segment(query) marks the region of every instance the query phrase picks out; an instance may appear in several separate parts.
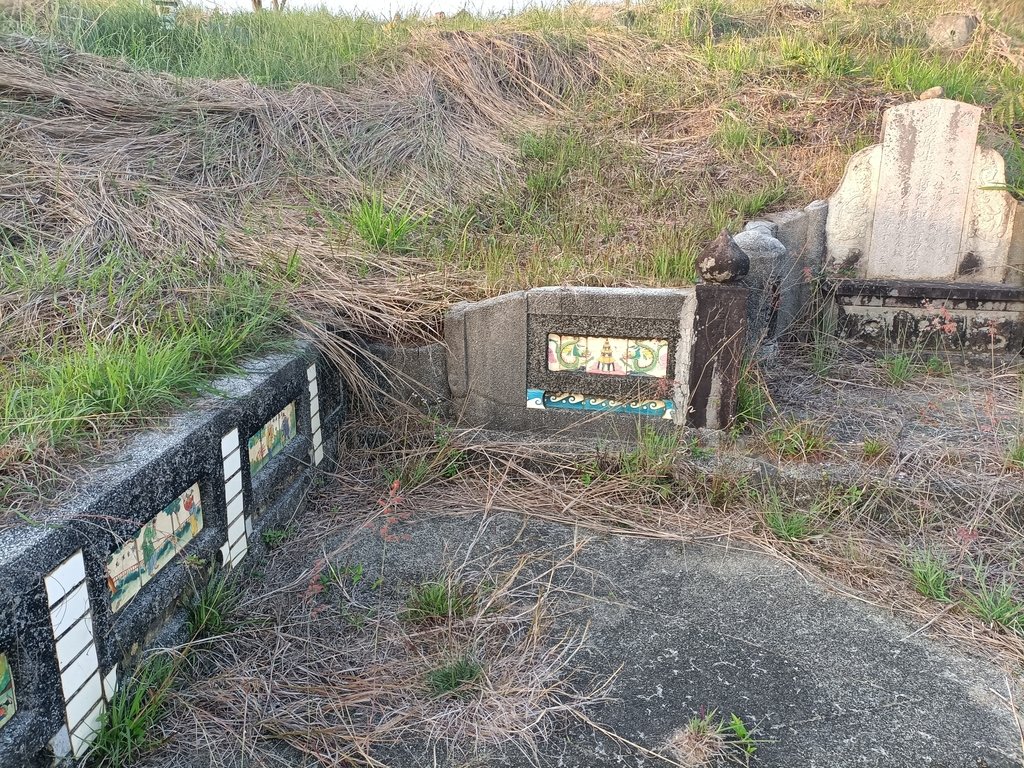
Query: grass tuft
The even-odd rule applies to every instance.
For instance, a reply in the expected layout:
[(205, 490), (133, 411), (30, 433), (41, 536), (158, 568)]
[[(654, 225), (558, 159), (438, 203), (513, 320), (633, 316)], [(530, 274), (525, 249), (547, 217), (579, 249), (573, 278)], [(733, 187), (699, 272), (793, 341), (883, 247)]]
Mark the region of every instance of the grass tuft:
[(668, 745), (673, 756), (683, 768), (706, 768), (728, 762), (743, 766), (749, 765), (757, 750), (757, 742), (752, 731), (737, 714), (731, 713), (728, 718), (722, 718), (715, 709), (701, 716), (691, 718), (684, 727), (671, 738)]
[(951, 598), (951, 577), (943, 561), (929, 552), (920, 552), (912, 556), (910, 560), (911, 579), (915, 590), (925, 596), (941, 602), (949, 602)]
[(763, 519), (768, 528), (777, 539), (788, 542), (797, 542), (807, 540), (815, 534), (815, 516), (809, 512), (803, 512), (793, 507), (776, 489), (771, 489), (759, 495), (761, 503)]
[(426, 686), (434, 696), (439, 696), (451, 694), (464, 695), (472, 690), (473, 686), (480, 678), (483, 672), (482, 665), (468, 658), (461, 658), (429, 671), (426, 676)]
[(117, 768), (135, 763), (139, 758), (160, 743), (154, 734), (156, 726), (166, 711), (168, 695), (174, 680), (175, 665), (167, 655), (152, 655), (143, 660), (131, 676), (121, 682), (103, 715), (90, 752), (89, 765), (93, 768)]
[(789, 419), (783, 419), (764, 432), (763, 438), (770, 451), (780, 458), (805, 460), (826, 450), (830, 444), (829, 440), (816, 424), (805, 421), (797, 421)]
[(737, 404), (736, 427), (742, 428), (748, 425), (756, 427), (764, 423), (771, 407), (771, 396), (755, 363), (748, 359), (742, 366), (737, 385)]
[(888, 454), (890, 447), (886, 442), (876, 438), (869, 438), (864, 440), (862, 448), (863, 455), (866, 459), (871, 460), (879, 459)]
[(474, 595), (463, 591), (459, 585), (440, 581), (429, 581), (413, 587), (405, 603), (401, 616), (406, 621), (416, 623), (457, 620), (466, 618), (475, 607), (476, 601)]
[(187, 623), (190, 635), (194, 639), (203, 639), (223, 636), (229, 634), (239, 625), (234, 615), (240, 602), (240, 594), (236, 585), (224, 575), (217, 575), (212, 578), (194, 597), (187, 610)]
[(1024, 470), (1024, 441), (1018, 441), (1009, 448), (1006, 455), (1006, 464), (1008, 468), (1019, 470)]
[(416, 246), (416, 236), (423, 226), (423, 220), (411, 212), (399, 206), (390, 206), (386, 204), (382, 195), (377, 192), (368, 198), (357, 202), (351, 211), (350, 218), (353, 227), (364, 242), (374, 250), (395, 254), (412, 252)]
[(997, 625), (1012, 633), (1024, 634), (1024, 605), (1016, 599), (1013, 586), (1008, 580), (991, 584), (985, 574), (978, 570), (975, 589), (965, 591), (965, 604), (969, 611), (990, 625)]
[(887, 381), (894, 386), (902, 386), (912, 379), (916, 374), (918, 367), (911, 356), (906, 354), (891, 354), (883, 357), (879, 362)]

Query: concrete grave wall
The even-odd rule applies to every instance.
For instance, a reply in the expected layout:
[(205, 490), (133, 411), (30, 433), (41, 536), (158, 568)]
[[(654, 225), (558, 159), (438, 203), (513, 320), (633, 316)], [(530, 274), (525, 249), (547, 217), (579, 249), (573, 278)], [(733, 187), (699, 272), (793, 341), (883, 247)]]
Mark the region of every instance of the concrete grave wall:
[(237, 566), (251, 550), (261, 550), (260, 532), (279, 524), (295, 511), (311, 482), (337, 458), (334, 438), (346, 413), (340, 377), (312, 348), (303, 346), (247, 366), (243, 374), (214, 382), (218, 394), (171, 420), (166, 429), (135, 438), (105, 469), (85, 478), (71, 502), (46, 512), (34, 523), (0, 533), (0, 709), (0, 767), (31, 768), (79, 758), (86, 752), (123, 669), (159, 634), (181, 632), (180, 602), (212, 572)]
[(968, 284), (955, 285), (923, 281), (901, 285), (897, 291), (886, 281), (839, 279), (827, 282), (825, 290), (834, 298), (837, 318), (837, 330), (842, 337), (885, 348), (915, 346), (922, 348), (1017, 354), (1024, 350), (1024, 295), (1015, 287), (1000, 285)]
[(829, 208), (828, 201), (818, 200), (804, 208), (775, 213), (747, 223), (744, 230), (734, 237), (735, 242), (750, 258), (750, 272), (738, 283), (750, 290), (748, 302), (748, 345), (753, 346), (761, 343), (788, 338), (801, 331), (809, 309), (812, 295), (813, 278), (821, 272), (825, 253), (826, 220)]
[(447, 371), (453, 414), (464, 423), (514, 431), (574, 427), (602, 416), (601, 431), (633, 433), (638, 417), (679, 425), (724, 427), (733, 419), (740, 359), (745, 338), (747, 289), (737, 286), (699, 285), (677, 289), (581, 288), (539, 288), (454, 307), (445, 319), (445, 339), (448, 350)]

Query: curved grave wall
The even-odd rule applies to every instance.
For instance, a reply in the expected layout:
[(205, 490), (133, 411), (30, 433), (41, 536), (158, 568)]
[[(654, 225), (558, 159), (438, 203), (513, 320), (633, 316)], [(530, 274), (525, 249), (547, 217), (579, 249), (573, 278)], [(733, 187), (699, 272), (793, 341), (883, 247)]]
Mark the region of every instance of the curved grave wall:
[(246, 366), (243, 374), (214, 382), (215, 395), (172, 419), (166, 429), (134, 438), (112, 462), (83, 480), (73, 499), (31, 523), (0, 533), (0, 766), (23, 768), (55, 764), (84, 755), (117, 684), (118, 672), (158, 637), (173, 642), (183, 631), (181, 600), (211, 575), (238, 566), (252, 551), (262, 549), (260, 533), (282, 523), (298, 509), (309, 486), (336, 460), (336, 436), (345, 414), (345, 400), (339, 375), (313, 348), (303, 345)]

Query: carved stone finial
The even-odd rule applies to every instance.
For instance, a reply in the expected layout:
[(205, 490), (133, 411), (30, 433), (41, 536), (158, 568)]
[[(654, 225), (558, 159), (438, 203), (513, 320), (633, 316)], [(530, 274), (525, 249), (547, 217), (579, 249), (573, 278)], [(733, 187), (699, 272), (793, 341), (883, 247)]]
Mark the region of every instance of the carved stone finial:
[(747, 275), (750, 265), (749, 257), (735, 242), (727, 230), (723, 229), (720, 234), (701, 251), (697, 261), (698, 270), (705, 281), (717, 283), (728, 283)]

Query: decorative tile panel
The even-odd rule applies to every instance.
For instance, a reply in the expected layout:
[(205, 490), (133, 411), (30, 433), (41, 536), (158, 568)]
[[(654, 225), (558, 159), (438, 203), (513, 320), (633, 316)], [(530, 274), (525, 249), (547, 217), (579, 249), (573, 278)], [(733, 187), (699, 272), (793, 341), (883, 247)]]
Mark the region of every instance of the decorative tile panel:
[(16, 711), (17, 707), (12, 672), (9, 664), (6, 655), (0, 653), (0, 729), (12, 718)]
[(578, 393), (558, 393), (535, 389), (527, 389), (527, 408), (549, 410), (593, 411), (632, 414), (671, 420), (673, 416), (673, 404), (671, 400), (659, 399), (624, 401)]
[(594, 374), (662, 378), (667, 375), (669, 342), (665, 339), (649, 339), (643, 340), (598, 336), (578, 336), (547, 333), (547, 366), (549, 371), (563, 371), (582, 372)]
[(296, 434), (296, 405), (294, 401), (273, 417), (257, 432), (248, 440), (248, 450), (251, 475), (255, 476), (272, 458), (280, 453), (286, 445)]
[(111, 610), (115, 612), (119, 610), (203, 529), (203, 515), (198, 484), (194, 484), (145, 524), (132, 540), (127, 541), (124, 545), (110, 556), (107, 566), (107, 583), (111, 593)]

